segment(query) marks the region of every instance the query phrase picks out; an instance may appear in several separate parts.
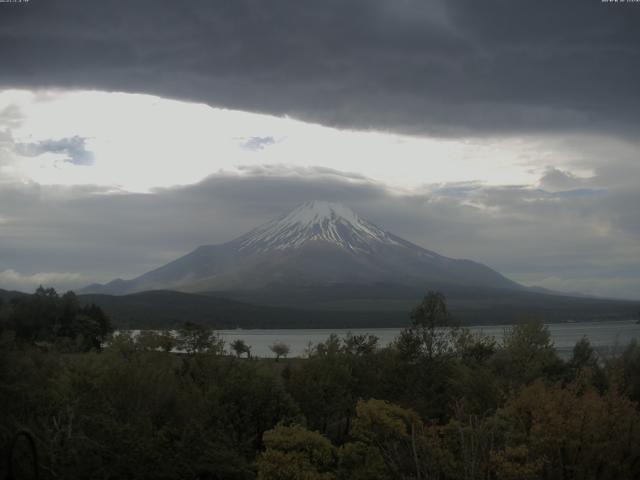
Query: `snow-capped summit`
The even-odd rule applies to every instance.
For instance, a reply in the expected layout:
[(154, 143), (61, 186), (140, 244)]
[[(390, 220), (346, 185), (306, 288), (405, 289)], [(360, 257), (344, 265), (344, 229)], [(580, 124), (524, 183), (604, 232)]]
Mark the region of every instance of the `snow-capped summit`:
[(239, 239), (241, 251), (248, 250), (260, 252), (271, 250), (282, 250), (292, 248), (298, 248), (310, 242), (324, 242), (355, 251), (370, 251), (375, 243), (397, 244), (388, 233), (360, 217), (352, 210), (340, 204), (323, 201), (312, 201), (304, 203), (287, 214), (264, 225), (255, 229)]
[(323, 201), (312, 201), (303, 204), (291, 211), (227, 243), (201, 246), (183, 257), (133, 279), (88, 287), (84, 292), (103, 293), (127, 293), (156, 289), (166, 289), (193, 292), (229, 291), (248, 291), (295, 288), (302, 286), (309, 288), (331, 285), (370, 285), (384, 283), (424, 288), (428, 285), (480, 286), (517, 289), (521, 287), (488, 267), (472, 261), (447, 258), (385, 231), (364, 219), (345, 206)]

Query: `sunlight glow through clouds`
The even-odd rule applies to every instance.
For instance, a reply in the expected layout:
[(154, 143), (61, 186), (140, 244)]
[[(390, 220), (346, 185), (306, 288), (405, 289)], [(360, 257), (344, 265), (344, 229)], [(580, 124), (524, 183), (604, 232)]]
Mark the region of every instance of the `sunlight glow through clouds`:
[(130, 191), (146, 192), (156, 187), (191, 184), (220, 171), (242, 174), (242, 167), (264, 165), (285, 165), (293, 167), (320, 166), (337, 170), (358, 172), (368, 179), (401, 189), (411, 189), (434, 183), (479, 181), (490, 185), (513, 184), (535, 185), (544, 166), (535, 164), (534, 141), (509, 138), (486, 140), (421, 138), (381, 132), (341, 130), (284, 118), (215, 108), (202, 104), (174, 101), (148, 95), (86, 91), (56, 91), (36, 92), (10, 90), (0, 92), (0, 117), (11, 110), (16, 118), (0, 120), (15, 145), (30, 145), (48, 141), (82, 137), (85, 148), (96, 158), (93, 165), (75, 165), (61, 152), (48, 152), (28, 157), (13, 150), (10, 159), (0, 159), (6, 173), (12, 171), (23, 179), (45, 184), (91, 184), (114, 187)]

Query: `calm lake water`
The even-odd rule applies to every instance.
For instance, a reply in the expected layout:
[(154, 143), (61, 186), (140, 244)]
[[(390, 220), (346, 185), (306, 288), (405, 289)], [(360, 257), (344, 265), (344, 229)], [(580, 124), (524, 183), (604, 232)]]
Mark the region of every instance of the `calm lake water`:
[[(273, 357), (273, 354), (268, 347), (277, 341), (290, 345), (290, 357), (303, 355), (310, 341), (315, 344), (325, 341), (330, 334), (334, 333), (342, 337), (350, 331), (354, 334), (362, 334), (367, 333), (378, 336), (380, 345), (384, 346), (393, 341), (399, 332), (400, 328), (376, 328), (372, 329), (301, 329), (259, 330), (224, 330), (218, 331), (228, 344), (236, 339), (243, 339), (252, 349), (252, 355), (260, 357)], [(613, 354), (621, 351), (634, 338), (640, 339), (640, 325), (633, 320), (626, 321), (602, 322), (583, 322), (556, 324), (548, 324), (555, 348), (562, 357), (569, 357), (576, 342), (586, 336), (595, 348), (603, 354)], [(509, 326), (502, 325), (498, 326), (481, 326), (469, 327), (474, 332), (480, 332), (494, 337), (498, 340), (502, 339), (505, 329)]]

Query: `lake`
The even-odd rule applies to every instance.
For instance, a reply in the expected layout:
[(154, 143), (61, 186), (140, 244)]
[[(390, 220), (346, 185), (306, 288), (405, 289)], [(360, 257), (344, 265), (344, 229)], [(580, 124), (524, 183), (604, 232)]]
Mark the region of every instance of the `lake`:
[[(396, 328), (374, 328), (372, 329), (291, 329), (269, 330), (222, 330), (218, 332), (228, 344), (236, 339), (243, 339), (252, 349), (252, 355), (260, 357), (274, 357), (268, 347), (277, 341), (287, 344), (290, 348), (290, 357), (302, 356), (310, 341), (315, 344), (326, 340), (332, 332), (342, 337), (350, 331), (354, 334), (361, 334), (368, 333), (376, 336), (380, 339), (379, 344), (384, 346), (393, 341), (402, 329)], [(554, 345), (560, 356), (566, 358), (570, 356), (575, 343), (585, 336), (589, 339), (593, 347), (603, 354), (619, 353), (634, 338), (640, 339), (640, 325), (633, 320), (626, 321), (559, 323), (548, 325)], [(503, 337), (506, 325), (497, 326), (472, 326), (470, 330), (492, 336), (499, 340)]]

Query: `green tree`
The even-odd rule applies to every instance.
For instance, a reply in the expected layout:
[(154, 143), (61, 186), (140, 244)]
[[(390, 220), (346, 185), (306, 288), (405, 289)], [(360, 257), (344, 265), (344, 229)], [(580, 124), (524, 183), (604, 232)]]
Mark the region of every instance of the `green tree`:
[(424, 297), (420, 304), (413, 308), (410, 314), (411, 326), (403, 330), (396, 341), (396, 347), (402, 355), (408, 359), (416, 359), (422, 357), (430, 359), (452, 352), (454, 348), (456, 328), (448, 311), (444, 295), (439, 292), (429, 291)]
[(143, 351), (156, 351), (160, 350), (162, 345), (161, 340), (160, 334), (152, 330), (141, 330), (135, 338), (135, 347)]
[(382, 456), (378, 448), (360, 441), (352, 441), (342, 445), (338, 451), (338, 478), (346, 480), (393, 480), (394, 477), (389, 472)]
[(583, 377), (602, 392), (606, 390), (608, 381), (606, 374), (598, 355), (587, 338), (585, 336), (575, 344), (571, 358), (568, 363), (569, 372), (567, 377), (569, 381), (575, 381), (581, 377)]
[(280, 425), (272, 430), (265, 432), (263, 438), (266, 449), (260, 456), (258, 460), (258, 480), (331, 480), (335, 478), (336, 451), (327, 438), (316, 432), (310, 431), (299, 425), (287, 426)]
[(369, 478), (418, 479), (436, 478), (443, 473), (448, 471), (448, 464), (452, 463), (452, 458), (440, 445), (439, 435), (432, 429), (426, 428), (416, 412), (382, 400), (371, 399), (367, 401), (359, 401), (356, 408), (356, 414), (350, 434), (356, 442), (354, 446), (344, 449), (344, 455), (352, 455), (356, 454), (367, 459), (372, 463), (357, 465), (350, 461), (354, 468), (355, 477), (365, 478), (362, 470), (382, 470), (383, 464), (385, 474)]
[(446, 298), (442, 293), (434, 291), (429, 291), (424, 297), (420, 304), (414, 307), (410, 313), (410, 317), (413, 326), (419, 326), (432, 329), (439, 326), (448, 326), (450, 321), (450, 315), (446, 303)]
[(343, 341), (343, 349), (345, 353), (353, 355), (368, 355), (374, 353), (377, 349), (379, 340), (376, 336), (368, 334), (353, 334), (349, 331)]
[(578, 369), (585, 368), (592, 368), (598, 365), (598, 358), (596, 353), (588, 339), (584, 337), (576, 343), (573, 349), (572, 357), (570, 362), (573, 367)]
[(310, 427), (326, 435), (330, 430), (336, 438), (342, 438), (348, 429), (348, 422), (353, 413), (355, 405), (355, 397), (354, 380), (352, 366), (346, 355), (336, 353), (328, 355), (314, 355), (303, 362), (294, 364), (290, 370), (288, 376), (287, 387), (305, 415)]
[(333, 356), (338, 355), (342, 352), (342, 348), (341, 341), (338, 335), (332, 332), (327, 339), (323, 342), (318, 343), (312, 353), (313, 354), (321, 356)]
[(622, 383), (628, 391), (631, 399), (637, 402), (640, 402), (640, 345), (637, 339), (634, 338), (625, 349), (620, 359), (616, 362), (614, 362), (614, 368), (618, 368), (622, 374)]
[(81, 306), (77, 297), (73, 292), (68, 292), (61, 296), (52, 288), (45, 289), (41, 286), (32, 295), (16, 299), (11, 307), (6, 323), (8, 328), (14, 331), (18, 341), (30, 343), (41, 342), (58, 345), (63, 348), (84, 351), (93, 349), (100, 350), (104, 342), (113, 329), (109, 318), (99, 306), (93, 304)]
[(219, 355), (224, 352), (224, 342), (214, 330), (192, 322), (186, 322), (183, 326), (177, 333), (176, 344), (178, 348), (189, 354), (202, 353), (210, 353)]
[(421, 438), (423, 425), (421, 420), (415, 412), (400, 407), (381, 400), (372, 399), (365, 402), (360, 400), (356, 407), (356, 415), (351, 432), (352, 437), (366, 445), (373, 446), (384, 463), (390, 478), (421, 478), (422, 452)]
[(497, 352), (493, 359), (493, 364), (498, 374), (510, 387), (517, 387), (523, 384), (527, 384), (540, 377), (547, 377), (551, 379), (559, 379), (565, 371), (561, 360), (555, 352), (548, 327), (539, 320), (533, 319), (526, 319), (525, 321), (505, 331), (502, 349)]

